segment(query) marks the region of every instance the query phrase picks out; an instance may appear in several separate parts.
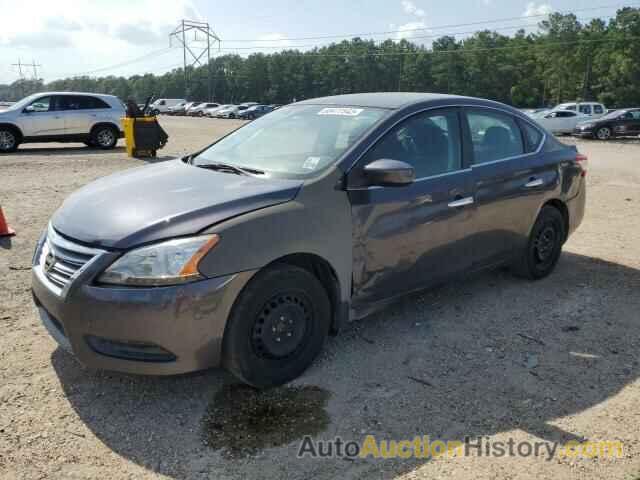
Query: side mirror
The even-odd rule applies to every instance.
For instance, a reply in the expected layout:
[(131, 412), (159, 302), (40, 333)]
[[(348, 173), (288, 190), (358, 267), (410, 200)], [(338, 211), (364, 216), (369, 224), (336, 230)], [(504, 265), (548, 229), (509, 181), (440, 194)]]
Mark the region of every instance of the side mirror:
[(405, 162), (389, 159), (380, 159), (367, 164), (364, 168), (364, 174), (370, 185), (379, 186), (403, 186), (411, 184), (415, 181), (415, 172), (412, 166)]
[(23, 110), (24, 113), (31, 113), (35, 111), (35, 107), (32, 105), (26, 106)]

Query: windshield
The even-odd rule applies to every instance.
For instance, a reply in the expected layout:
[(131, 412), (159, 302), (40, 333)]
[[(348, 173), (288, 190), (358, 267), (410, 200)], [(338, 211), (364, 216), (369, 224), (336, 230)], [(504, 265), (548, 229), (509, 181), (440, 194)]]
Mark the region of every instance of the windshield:
[(259, 170), (272, 174), (305, 178), (314, 174), (331, 164), (368, 129), (386, 114), (385, 110), (370, 108), (351, 108), (310, 105), (294, 105), (281, 108), (237, 130), (213, 145), (196, 157), (193, 162), (196, 165), (224, 163), (248, 169)]
[(37, 94), (33, 94), (24, 98), (21, 100), (9, 106), (6, 110), (11, 110), (20, 109), (25, 107), (31, 103), (34, 100), (41, 96), (42, 96), (42, 92)]

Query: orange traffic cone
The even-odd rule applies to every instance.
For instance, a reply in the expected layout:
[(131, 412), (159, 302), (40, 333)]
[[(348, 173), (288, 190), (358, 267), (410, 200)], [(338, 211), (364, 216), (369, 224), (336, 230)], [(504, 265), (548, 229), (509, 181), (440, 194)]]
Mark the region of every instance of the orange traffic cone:
[(1, 206), (0, 208), (0, 237), (8, 236), (12, 236), (16, 234), (16, 232), (11, 228), (9, 226), (6, 221)]

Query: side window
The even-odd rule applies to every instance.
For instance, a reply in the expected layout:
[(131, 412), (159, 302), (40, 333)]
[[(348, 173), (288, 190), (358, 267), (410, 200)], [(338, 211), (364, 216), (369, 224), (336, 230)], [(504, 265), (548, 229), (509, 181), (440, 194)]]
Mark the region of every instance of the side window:
[(592, 112), (591, 105), (580, 105), (579, 107), (579, 111), (582, 113), (590, 115)]
[(94, 97), (87, 96), (85, 97), (80, 97), (80, 109), (106, 109), (111, 107), (102, 100), (98, 98)]
[(567, 110), (575, 111), (576, 109), (576, 105), (570, 105), (565, 108)]
[(640, 110), (636, 110), (631, 112), (632, 115), (635, 120), (640, 120)]
[(594, 113), (596, 114), (600, 114), (604, 113), (604, 109), (603, 109), (602, 105), (594, 105)]
[(45, 112), (49, 111), (52, 103), (52, 97), (48, 96), (46, 97), (42, 97), (33, 101), (29, 106), (32, 107), (32, 111), (37, 112)]
[(57, 111), (78, 110), (80, 109), (81, 99), (83, 97), (66, 95), (62, 95), (57, 97), (56, 108)]
[(381, 159), (390, 159), (402, 161), (414, 166), (416, 179), (454, 171), (461, 169), (462, 161), (459, 118), (456, 110), (439, 110), (415, 115), (395, 127), (380, 140), (366, 155), (364, 159), (364, 164)]
[(543, 138), (543, 134), (539, 130), (528, 123), (524, 121), (519, 120), (520, 125), (522, 129), (524, 135), (526, 152), (529, 153), (534, 152), (538, 149)]
[(467, 115), (472, 140), (475, 164), (481, 164), (524, 154), (524, 148), (522, 134), (516, 122), (515, 118), (510, 115), (490, 110), (470, 109)]
[(159, 102), (159, 105), (163, 106), (167, 104), (166, 103), (165, 100), (163, 100)]
[(568, 118), (575, 117), (577, 114), (573, 112), (567, 111), (560, 111), (558, 112), (557, 113), (557, 117), (562, 118)]

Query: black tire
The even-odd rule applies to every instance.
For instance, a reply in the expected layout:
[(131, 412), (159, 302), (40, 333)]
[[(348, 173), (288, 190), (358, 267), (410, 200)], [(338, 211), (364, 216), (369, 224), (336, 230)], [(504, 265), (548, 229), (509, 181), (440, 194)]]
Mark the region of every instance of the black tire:
[(157, 109), (155, 109), (151, 111), (151, 114), (155, 116), (156, 116), (160, 114), (160, 111)]
[(95, 146), (102, 149), (112, 149), (116, 146), (118, 139), (118, 131), (114, 127), (106, 125), (102, 125), (93, 129), (91, 136), (90, 142)]
[(236, 117), (236, 115), (232, 113), (230, 114), (229, 114), (228, 118), (231, 119), (235, 119)]
[(95, 143), (90, 139), (84, 142), (83, 142), (87, 147), (91, 148), (95, 148)]
[(563, 245), (566, 238), (565, 223), (563, 216), (557, 208), (545, 205), (539, 214), (533, 227), (525, 250), (512, 269), (516, 275), (533, 280), (541, 279), (549, 275), (554, 269), (560, 257)]
[(20, 143), (19, 136), (15, 130), (10, 128), (0, 127), (0, 153), (10, 153), (16, 151)]
[(608, 140), (612, 138), (612, 132), (611, 128), (605, 126), (597, 129), (595, 135), (596, 139), (601, 140)]
[(268, 388), (286, 383), (301, 375), (311, 364), (321, 350), (329, 330), (331, 311), (330, 301), (326, 291), (314, 275), (299, 267), (283, 264), (277, 264), (256, 274), (236, 300), (225, 331), (222, 350), (223, 366), (242, 381), (257, 388)]

